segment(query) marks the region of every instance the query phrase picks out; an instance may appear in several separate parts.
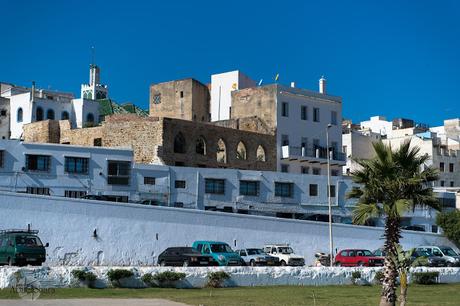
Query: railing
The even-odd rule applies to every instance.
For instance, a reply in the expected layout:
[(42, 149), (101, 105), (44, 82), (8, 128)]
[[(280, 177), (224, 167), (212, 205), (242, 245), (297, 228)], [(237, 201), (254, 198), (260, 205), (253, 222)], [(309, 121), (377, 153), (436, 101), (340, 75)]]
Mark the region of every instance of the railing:
[(454, 157), (458, 157), (456, 156), (460, 155), (460, 150), (455, 150), (443, 148), (441, 147), (442, 148), (437, 148), (437, 155), (441, 156)]
[[(314, 158), (327, 159), (327, 148), (317, 146), (313, 147), (307, 146), (298, 147), (292, 146), (282, 146), (282, 157), (287, 158), (296, 156), (297, 157), (310, 157)], [(346, 157), (345, 153), (335, 151), (331, 148), (329, 148), (329, 155), (331, 160), (346, 161)]]

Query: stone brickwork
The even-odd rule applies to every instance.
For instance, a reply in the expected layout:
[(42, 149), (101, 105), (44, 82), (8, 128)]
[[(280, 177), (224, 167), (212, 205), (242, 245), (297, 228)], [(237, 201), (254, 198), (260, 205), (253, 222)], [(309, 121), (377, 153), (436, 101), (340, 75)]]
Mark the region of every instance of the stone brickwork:
[(241, 118), (225, 120), (211, 122), (212, 124), (223, 127), (235, 129), (260, 133), (273, 135), (275, 134), (275, 130), (271, 128), (262, 120), (256, 116)]
[(277, 84), (257, 87), (253, 87), (235, 91), (232, 92), (232, 98), (231, 119), (245, 118), (251, 116), (256, 116), (262, 120), (268, 127), (272, 131), (276, 131), (277, 123), (276, 99), (277, 93)]
[(55, 143), (60, 143), (60, 130), (59, 121), (55, 120), (45, 120), (23, 125), (24, 135), (24, 140), (27, 142)]
[(193, 121), (209, 121), (210, 94), (207, 86), (191, 78), (189, 79), (178, 80), (156, 84), (152, 84), (150, 88), (150, 116), (155, 117), (164, 117), (175, 118)]

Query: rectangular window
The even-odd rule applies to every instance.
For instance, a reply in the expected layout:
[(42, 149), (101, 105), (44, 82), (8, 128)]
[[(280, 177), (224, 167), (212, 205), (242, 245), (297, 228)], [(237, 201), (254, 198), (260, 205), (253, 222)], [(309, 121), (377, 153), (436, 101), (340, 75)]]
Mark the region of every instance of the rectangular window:
[(288, 117), (289, 115), (289, 104), (286, 102), (282, 102), (282, 116), (284, 117)]
[(451, 181), (450, 183), (450, 187), (454, 187), (454, 181)]
[(310, 184), (309, 187), (309, 195), (312, 196), (318, 196), (318, 185), (316, 184)]
[(65, 157), (65, 172), (68, 173), (84, 174), (88, 174), (88, 168), (89, 158), (71, 157)]
[(333, 169), (331, 171), (331, 176), (338, 176), (339, 174), (339, 170)]
[(3, 168), (4, 166), (4, 151), (2, 150), (0, 150), (0, 168)]
[(65, 194), (64, 196), (68, 198), (81, 198), (87, 194), (87, 192), (85, 191), (67, 190), (65, 190)]
[(308, 118), (307, 106), (301, 106), (301, 120), (307, 120)]
[(335, 197), (336, 195), (336, 186), (334, 185), (330, 185), (329, 187), (330, 197)]
[(293, 183), (275, 182), (275, 196), (280, 197), (293, 197)]
[(258, 181), (247, 181), (241, 180), (240, 183), (240, 195), (253, 196), (259, 196), (260, 182)]
[(337, 125), (337, 112), (335, 111), (331, 111), (331, 124), (333, 125)]
[(309, 172), (309, 167), (302, 166), (301, 169), (301, 173), (304, 174), (308, 174)]
[(281, 172), (286, 173), (290, 172), (289, 171), (289, 165), (283, 164), (281, 164)]
[(155, 185), (155, 177), (144, 177), (144, 185)]
[(443, 187), (445, 186), (445, 183), (442, 179), (440, 182), (440, 186)]
[(186, 188), (186, 181), (184, 180), (176, 180), (175, 183), (175, 188), (178, 189), (182, 189)]
[(449, 163), (449, 172), (454, 172), (454, 163)]
[(313, 121), (316, 122), (320, 122), (320, 109), (318, 108), (313, 108)]
[(313, 168), (313, 175), (321, 175), (321, 169), (319, 168)]
[(289, 136), (287, 135), (282, 135), (281, 140), (282, 146), (286, 146), (289, 145)]
[(183, 98), (184, 96), (184, 92), (182, 91), (180, 91), (180, 98)]
[(441, 172), (444, 172), (444, 162), (440, 162), (440, 166), (439, 167)]
[(108, 163), (108, 172), (107, 183), (111, 185), (129, 185), (130, 177), (131, 162), (129, 161), (119, 161), (109, 160)]
[(97, 138), (93, 139), (93, 146), (96, 146), (101, 147), (102, 145), (102, 139), (100, 138)]
[(214, 179), (206, 178), (205, 181), (205, 193), (212, 194), (225, 194), (225, 180), (223, 179)]
[(39, 187), (27, 187), (26, 189), (26, 193), (32, 194), (43, 195), (50, 195), (50, 190), (49, 188)]
[(50, 165), (50, 156), (42, 155), (26, 155), (26, 170), (29, 171), (49, 171)]

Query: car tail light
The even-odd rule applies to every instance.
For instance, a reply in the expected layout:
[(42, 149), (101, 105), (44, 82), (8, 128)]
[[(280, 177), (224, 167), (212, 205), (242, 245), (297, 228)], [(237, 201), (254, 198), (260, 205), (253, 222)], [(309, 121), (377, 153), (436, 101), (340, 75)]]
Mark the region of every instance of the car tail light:
[(194, 262), (198, 261), (197, 260), (197, 257), (191, 257), (191, 261)]

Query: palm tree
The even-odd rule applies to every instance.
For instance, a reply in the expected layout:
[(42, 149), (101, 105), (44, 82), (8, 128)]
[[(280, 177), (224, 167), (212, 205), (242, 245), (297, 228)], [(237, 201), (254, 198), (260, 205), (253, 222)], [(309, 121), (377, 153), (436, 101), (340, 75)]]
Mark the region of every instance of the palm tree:
[(437, 171), (425, 165), (429, 157), (425, 155), (421, 156), (419, 147), (410, 147), (410, 141), (405, 141), (398, 150), (392, 151), (391, 147), (379, 142), (373, 144), (376, 155), (373, 159), (365, 160), (355, 159), (361, 169), (352, 172), (352, 178), (360, 187), (353, 188), (348, 195), (349, 198), (359, 198), (358, 203), (353, 212), (353, 224), (363, 224), (370, 218), (385, 217), (384, 237), (385, 241), (384, 246), (386, 253), (384, 264), (384, 276), (382, 286), (380, 306), (394, 306), (396, 301), (396, 279), (398, 275), (397, 268), (392, 258), (397, 257), (397, 246), (401, 237), (401, 230), (400, 221), (403, 214), (417, 205), (438, 208), (438, 203), (433, 194), (429, 183), (438, 179)]

